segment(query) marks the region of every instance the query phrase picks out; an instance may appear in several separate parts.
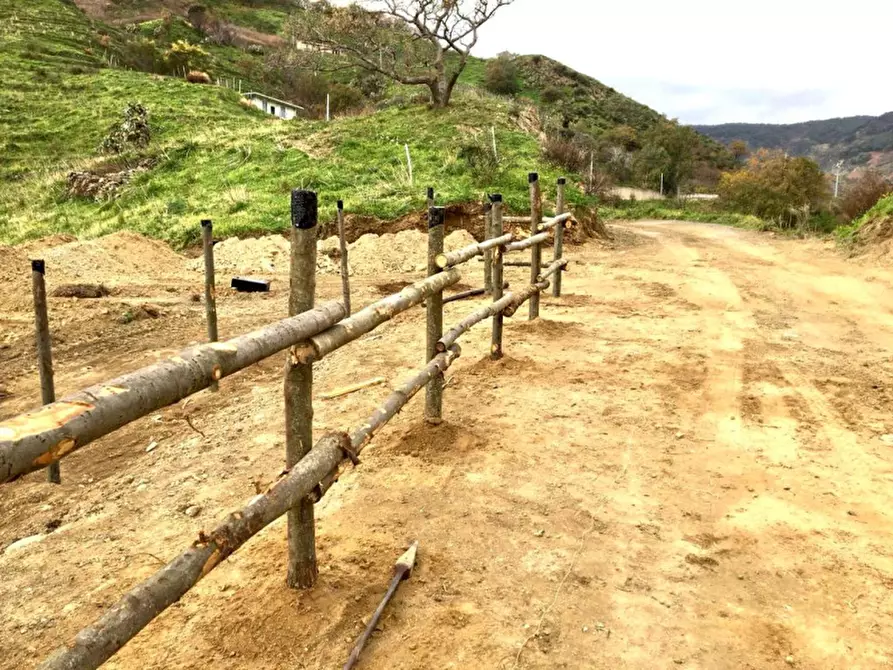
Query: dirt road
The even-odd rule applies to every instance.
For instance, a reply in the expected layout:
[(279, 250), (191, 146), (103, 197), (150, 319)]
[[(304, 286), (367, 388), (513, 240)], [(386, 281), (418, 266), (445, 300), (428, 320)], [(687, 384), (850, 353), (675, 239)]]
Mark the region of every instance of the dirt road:
[[(845, 262), (820, 243), (789, 241), (718, 226), (646, 222), (620, 227), (617, 248), (576, 247), (562, 300), (544, 299), (540, 322), (514, 320), (507, 327), (505, 361), (487, 361), (489, 329), (479, 326), (463, 340), (464, 355), (450, 372), (445, 425), (431, 429), (420, 424), (421, 397), (413, 401), (318, 506), (321, 582), (310, 594), (290, 592), (284, 585), (284, 523), (278, 522), (253, 540), (128, 645), (107, 666), (126, 670), (339, 668), (382, 592), (394, 560), (412, 539), (420, 540), (420, 566), (390, 608), (360, 667), (368, 669), (510, 668), (880, 668), (893, 666), (893, 443), (890, 291), (893, 271)], [(208, 394), (139, 422), (63, 461), (64, 486), (53, 489), (38, 474), (0, 490), (0, 546), (37, 532), (43, 540), (0, 555), (0, 667), (27, 668), (115, 601), (117, 597), (276, 476), (282, 460), (281, 364), (277, 359), (222, 383), (218, 398)], [(68, 340), (60, 353), (59, 390), (69, 390), (159, 357), (202, 337), (201, 306), (188, 303), (189, 280), (155, 289), (178, 304), (165, 319), (120, 325), (65, 311)], [(395, 383), (421, 362), (423, 316), (416, 310), (317, 365), (317, 391), (378, 374)], [(284, 311), (284, 291), (265, 297), (224, 296), (220, 305), (222, 335), (234, 334)], [(39, 395), (23, 341), (12, 344), (2, 416), (33, 405)], [(354, 425), (388, 390), (375, 388), (315, 405), (318, 431)], [(447, 323), (472, 310), (469, 302), (448, 305)], [(360, 304), (381, 294), (368, 281), (359, 285)], [(320, 293), (335, 297), (338, 279), (325, 278)], [(99, 323), (106, 324), (89, 346), (81, 342)]]

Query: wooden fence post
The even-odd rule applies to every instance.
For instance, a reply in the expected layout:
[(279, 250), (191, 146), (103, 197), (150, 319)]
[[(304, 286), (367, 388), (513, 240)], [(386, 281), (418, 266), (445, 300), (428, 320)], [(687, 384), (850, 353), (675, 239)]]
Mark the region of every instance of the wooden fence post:
[[(426, 299), (427, 311), (427, 321), (426, 362), (430, 362), (438, 353), (436, 347), (443, 334), (443, 294), (442, 290), (433, 294)], [(436, 257), (444, 251), (444, 235), (445, 209), (441, 207), (430, 207), (428, 215), (428, 277), (441, 272), (436, 263)], [(426, 393), (425, 418), (428, 423), (438, 426), (442, 421), (442, 408), (443, 376), (441, 372), (432, 378), (427, 386)]]
[(349, 272), (348, 245), (346, 241), (345, 224), (344, 205), (342, 200), (337, 200), (337, 214), (338, 230), (341, 258), (340, 262), (342, 283), (343, 301), (347, 315), (351, 315)]
[[(214, 259), (213, 242), (213, 225), (211, 220), (201, 220), (204, 261), (205, 281), (205, 306), (208, 338), (208, 342), (218, 342), (218, 336)], [(219, 390), (218, 382), (214, 381), (208, 388), (214, 392)]]
[[(493, 251), (488, 249), (484, 253), (483, 257), (484, 267), (484, 289), (486, 294), (492, 294), (493, 290), (493, 279), (492, 275), (493, 259)], [(486, 211), (484, 217), (484, 242), (494, 236), (492, 218), (492, 203), (488, 202)]]
[[(493, 250), (492, 277), (493, 302), (500, 300), (503, 296), (503, 250), (500, 246)], [(493, 315), (492, 327), (491, 360), (497, 360), (503, 357), (502, 345), (503, 335), (503, 315), (501, 311)], [(490, 196), (491, 202), (491, 236), (498, 237), (503, 235), (503, 199), (501, 194), (494, 194)]]
[[(538, 173), (529, 173), (531, 220), (531, 236), (537, 235), (539, 226), (542, 221), (542, 205)], [(530, 284), (535, 286), (541, 267), (541, 249), (539, 244), (534, 244), (531, 248), (531, 277)], [(539, 293), (535, 292), (529, 300), (529, 320), (533, 320), (539, 317)]]
[[(554, 237), (553, 261), (560, 260), (563, 256), (563, 247), (564, 225), (562, 222), (555, 226)], [(566, 178), (562, 177), (557, 181), (556, 210), (555, 215), (558, 216), (565, 213), (565, 198)], [(553, 297), (561, 297), (562, 274), (563, 270), (560, 269), (555, 275), (553, 281)]]
[[(35, 318), (36, 336), (36, 344), (42, 401), (44, 405), (55, 402), (54, 376), (52, 362), (51, 339), (48, 322), (48, 312), (45, 281), (45, 260), (32, 260), (32, 288)], [(57, 461), (50, 464), (47, 471), (47, 481), (56, 484), (61, 484), (60, 463)]]
[[(291, 253), (289, 315), (294, 316), (313, 308), (315, 296), (318, 206), (316, 192), (295, 189), (291, 197)], [(292, 347), (287, 360), (284, 386), (286, 442), (286, 467), (291, 470), (313, 447), (312, 423), (313, 417), (312, 394), (313, 373), (311, 364), (300, 364)], [(287, 582), (290, 587), (309, 588), (313, 586), (318, 576), (316, 556), (313, 500), (307, 496), (289, 511), (287, 525), (289, 551)]]
[(429, 210), (435, 206), (435, 191), (433, 187), (427, 187), (427, 210)]

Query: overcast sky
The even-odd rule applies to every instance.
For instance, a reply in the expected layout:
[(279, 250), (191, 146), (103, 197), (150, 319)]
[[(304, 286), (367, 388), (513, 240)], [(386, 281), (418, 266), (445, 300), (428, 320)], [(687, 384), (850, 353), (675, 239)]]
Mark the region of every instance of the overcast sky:
[(489, 57), (505, 50), (524, 54), (541, 53), (581, 71), (664, 114), (687, 123), (759, 122), (782, 123), (893, 111), (893, 84), (890, 77), (893, 11), (893, 0), (740, 0), (615, 0), (609, 3), (590, 0), (518, 0), (500, 11), (483, 30), (475, 55)]

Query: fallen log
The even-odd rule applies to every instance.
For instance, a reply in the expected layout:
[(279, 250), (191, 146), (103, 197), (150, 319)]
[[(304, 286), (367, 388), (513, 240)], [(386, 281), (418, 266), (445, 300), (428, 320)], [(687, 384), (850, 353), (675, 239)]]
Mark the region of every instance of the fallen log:
[(337, 302), (329, 302), (309, 311), (224, 342), (205, 344), (183, 351), (179, 355), (68, 396), (56, 402), (0, 423), (0, 482), (8, 482), (32, 471), (46, 467), (95, 440), (137, 419), (189, 396), (232, 374), (301, 342), (335, 324), (345, 316), (344, 306)]
[(504, 223), (531, 223), (531, 216), (504, 216), (503, 219)]
[(483, 307), (470, 314), (457, 324), (450, 329), (437, 343), (436, 348), (438, 352), (445, 352), (457, 341), (459, 337), (475, 325), (484, 320), (502, 312), (507, 306), (513, 303), (515, 297), (512, 293), (508, 293), (498, 300)]
[(568, 264), (568, 259), (564, 258), (555, 261), (537, 275), (537, 282), (542, 282), (546, 280), (557, 272), (566, 268)]
[(503, 311), (504, 316), (508, 317), (512, 317), (521, 306), (534, 295), (547, 289), (551, 284), (547, 280), (527, 287), (520, 292), (514, 295), (514, 299)]
[(508, 244), (514, 239), (513, 234), (506, 234), (499, 237), (488, 239), (480, 243), (475, 243), (454, 251), (447, 253), (442, 253), (436, 256), (435, 261), (438, 268), (443, 269), (456, 266), (469, 260), (477, 256), (483, 255), (485, 251)]
[(506, 253), (523, 250), (534, 246), (548, 240), (550, 233), (548, 232), (543, 232), (520, 241), (509, 244), (504, 247), (504, 252)]
[[(478, 296), (483, 295), (488, 292), (486, 288), (480, 288), (476, 289), (472, 289), (455, 294), (444, 298), (443, 300), (443, 304)], [(509, 288), (509, 283), (504, 281), (503, 288)]]
[(176, 602), (206, 575), (259, 531), (287, 512), (301, 499), (320, 492), (319, 483), (331, 482), (340, 464), (349, 454), (354, 457), (362, 451), (376, 431), (395, 415), (434, 375), (442, 373), (460, 354), (459, 348), (455, 347), (448, 352), (438, 355), (421, 371), (392, 394), (367, 422), (350, 434), (334, 433), (325, 436), (281, 479), (266, 493), (256, 497), (240, 511), (231, 514), (209, 534), (201, 533), (194, 544), (146, 580), (129, 591), (105, 614), (92, 624), (78, 633), (72, 643), (60, 648), (39, 666), (37, 670), (94, 670), (111, 657), (162, 612)]
[(401, 291), (372, 304), (293, 348), (292, 353), (296, 361), (304, 364), (318, 361), (330, 353), (362, 336), (396, 315), (421, 303), (429, 296), (459, 282), (461, 275), (455, 268), (426, 278), (406, 287)]

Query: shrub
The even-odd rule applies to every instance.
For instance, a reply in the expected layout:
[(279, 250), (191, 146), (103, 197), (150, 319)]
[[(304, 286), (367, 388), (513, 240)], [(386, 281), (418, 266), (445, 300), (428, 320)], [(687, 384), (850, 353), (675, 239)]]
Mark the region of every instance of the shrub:
[(893, 183), (876, 170), (866, 170), (855, 180), (846, 184), (844, 194), (839, 204), (841, 212), (850, 220), (855, 220), (867, 212), (887, 194), (893, 192)]
[(201, 71), (193, 70), (189, 71), (186, 78), (188, 82), (192, 83), (201, 84), (211, 84), (211, 77), (206, 73)]
[(501, 95), (513, 95), (519, 92), (521, 87), (519, 77), (518, 68), (509, 54), (500, 54), (497, 58), (489, 62), (486, 69), (484, 85), (486, 89), (493, 93)]
[(805, 157), (790, 158), (780, 152), (761, 150), (751, 156), (746, 166), (739, 171), (722, 174), (718, 191), (723, 201), (738, 211), (749, 213), (764, 219), (773, 219), (784, 225), (795, 226), (802, 217), (794, 212), (808, 206), (811, 212), (821, 210), (827, 201), (827, 186), (824, 174), (815, 162)]
[(205, 69), (210, 60), (210, 54), (199, 46), (190, 43), (184, 40), (178, 40), (172, 44), (170, 48), (164, 53), (164, 59), (168, 67), (174, 72), (183, 71), (187, 71), (191, 69)]
[(581, 173), (589, 163), (589, 151), (578, 142), (551, 135), (544, 142), (542, 148), (543, 157), (550, 162), (561, 167), (570, 172)]
[(542, 101), (548, 103), (555, 103), (564, 98), (564, 92), (561, 88), (554, 86), (550, 86), (543, 90), (541, 97)]
[(329, 92), (331, 112), (338, 113), (362, 107), (365, 101), (362, 91), (350, 86), (342, 84), (333, 84)]
[(128, 41), (119, 47), (118, 54), (122, 66), (144, 72), (157, 73), (166, 71), (164, 58), (153, 40), (146, 38), (141, 37)]
[(462, 146), (457, 154), (459, 161), (463, 162), (475, 177), (478, 181), (495, 181), (498, 170), (498, 163), (490, 148), (477, 144), (467, 144)]

